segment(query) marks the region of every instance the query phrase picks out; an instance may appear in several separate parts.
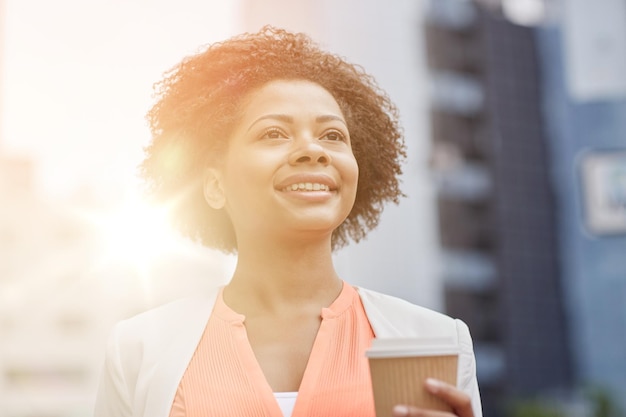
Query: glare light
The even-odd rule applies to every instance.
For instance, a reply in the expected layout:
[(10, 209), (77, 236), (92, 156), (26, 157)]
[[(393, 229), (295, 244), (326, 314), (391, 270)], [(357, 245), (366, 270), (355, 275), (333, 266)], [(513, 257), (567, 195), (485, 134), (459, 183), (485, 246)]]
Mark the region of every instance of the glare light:
[(167, 209), (160, 207), (155, 207), (136, 197), (130, 197), (111, 210), (101, 214), (94, 219), (100, 234), (101, 246), (100, 261), (106, 265), (113, 264), (131, 266), (140, 271), (145, 271), (159, 259), (165, 255), (176, 251), (179, 245), (179, 238), (171, 228), (167, 218)]
[(502, 0), (502, 9), (505, 16), (512, 22), (520, 25), (531, 26), (540, 24), (545, 20), (546, 14), (546, 6), (543, 0)]

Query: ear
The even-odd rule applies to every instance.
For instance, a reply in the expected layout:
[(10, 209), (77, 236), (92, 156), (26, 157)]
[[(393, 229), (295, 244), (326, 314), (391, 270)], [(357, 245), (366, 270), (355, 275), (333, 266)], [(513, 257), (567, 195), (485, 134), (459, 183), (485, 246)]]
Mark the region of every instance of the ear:
[(213, 168), (207, 168), (204, 175), (204, 181), (203, 188), (205, 200), (214, 209), (218, 210), (224, 207), (225, 203), (225, 196), (222, 183), (222, 179), (219, 171)]

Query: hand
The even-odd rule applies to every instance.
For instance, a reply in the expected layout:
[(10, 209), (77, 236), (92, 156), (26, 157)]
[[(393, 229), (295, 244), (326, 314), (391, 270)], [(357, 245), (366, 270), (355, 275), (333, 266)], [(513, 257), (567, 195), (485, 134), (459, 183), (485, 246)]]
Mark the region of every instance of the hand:
[(443, 417), (447, 416), (470, 417), (474, 417), (471, 401), (470, 397), (462, 391), (451, 385), (435, 379), (430, 378), (425, 381), (425, 387), (427, 391), (441, 399), (451, 406), (453, 413), (441, 411), (425, 409), (404, 405), (398, 405), (394, 407), (392, 417)]

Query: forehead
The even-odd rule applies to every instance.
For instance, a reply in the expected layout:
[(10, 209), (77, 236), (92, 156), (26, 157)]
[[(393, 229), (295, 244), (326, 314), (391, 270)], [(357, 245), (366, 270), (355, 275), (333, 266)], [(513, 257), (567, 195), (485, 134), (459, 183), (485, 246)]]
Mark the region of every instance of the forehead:
[(302, 80), (275, 80), (267, 83), (249, 93), (243, 102), (242, 110), (244, 118), (253, 117), (261, 113), (273, 113), (277, 112), (284, 113), (305, 112), (315, 114), (330, 114), (343, 117), (340, 106), (330, 92), (318, 84), (310, 81)]

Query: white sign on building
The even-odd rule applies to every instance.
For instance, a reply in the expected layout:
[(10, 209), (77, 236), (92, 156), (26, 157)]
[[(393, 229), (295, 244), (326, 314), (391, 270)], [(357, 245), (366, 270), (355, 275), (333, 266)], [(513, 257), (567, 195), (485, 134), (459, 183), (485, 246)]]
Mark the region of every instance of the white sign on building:
[(586, 152), (581, 159), (581, 168), (585, 209), (585, 218), (587, 229), (592, 233), (598, 235), (626, 233), (626, 150), (620, 151)]

